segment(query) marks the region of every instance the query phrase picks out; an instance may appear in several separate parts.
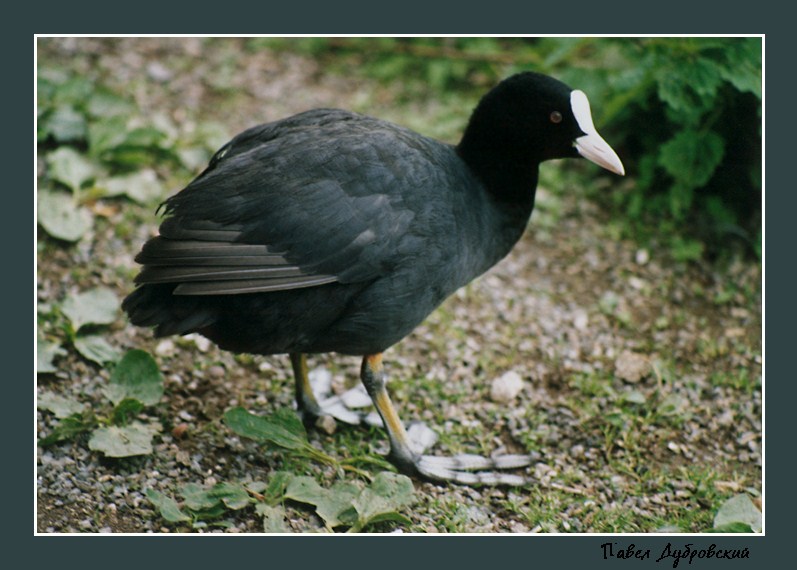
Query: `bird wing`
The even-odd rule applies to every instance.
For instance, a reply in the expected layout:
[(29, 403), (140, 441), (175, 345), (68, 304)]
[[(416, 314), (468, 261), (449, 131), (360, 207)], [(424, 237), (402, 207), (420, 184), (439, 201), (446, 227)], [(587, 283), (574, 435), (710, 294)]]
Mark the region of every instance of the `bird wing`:
[(164, 203), (166, 218), (160, 226), (160, 235), (147, 242), (136, 260), (144, 265), (136, 283), (178, 283), (173, 293), (185, 295), (234, 294), (294, 289), (335, 282), (348, 283), (371, 280), (390, 271), (399, 260), (419, 254), (424, 240), (409, 229), (414, 218), (423, 210), (423, 205), (408, 206), (436, 170), (427, 157), (437, 143), (388, 123), (342, 111), (315, 111), (248, 130), (229, 142), (214, 156), (206, 170), (183, 190)]

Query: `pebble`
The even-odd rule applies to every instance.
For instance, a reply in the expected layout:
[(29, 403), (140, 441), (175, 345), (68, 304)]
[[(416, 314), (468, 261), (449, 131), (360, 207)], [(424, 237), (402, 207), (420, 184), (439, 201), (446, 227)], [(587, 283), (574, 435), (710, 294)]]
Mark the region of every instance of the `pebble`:
[(159, 61), (153, 61), (146, 66), (147, 73), (149, 77), (158, 82), (163, 83), (170, 81), (173, 77), (173, 72)]
[(159, 356), (170, 356), (174, 354), (175, 350), (175, 345), (173, 340), (169, 339), (163, 339), (156, 345), (155, 350), (155, 354)]
[(521, 391), (523, 387), (523, 381), (520, 375), (514, 371), (510, 371), (493, 380), (491, 387), (490, 396), (493, 401), (497, 403), (508, 403), (515, 399)]
[(649, 375), (651, 371), (651, 365), (649, 359), (645, 356), (629, 351), (623, 351), (615, 361), (615, 373), (617, 377), (626, 382), (631, 383), (637, 383), (645, 377)]

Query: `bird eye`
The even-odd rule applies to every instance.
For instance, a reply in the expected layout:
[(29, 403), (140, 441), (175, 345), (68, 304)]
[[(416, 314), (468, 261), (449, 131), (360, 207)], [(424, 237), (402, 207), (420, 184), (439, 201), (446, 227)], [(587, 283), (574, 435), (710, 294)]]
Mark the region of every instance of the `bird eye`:
[(561, 122), (563, 118), (561, 113), (558, 111), (553, 111), (550, 115), (550, 120), (552, 123), (557, 124)]

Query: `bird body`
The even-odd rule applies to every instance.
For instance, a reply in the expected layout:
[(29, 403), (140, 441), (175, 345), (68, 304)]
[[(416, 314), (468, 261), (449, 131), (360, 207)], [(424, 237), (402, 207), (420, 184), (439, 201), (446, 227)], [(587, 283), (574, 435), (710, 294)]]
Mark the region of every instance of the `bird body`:
[[(165, 215), (159, 235), (146, 243), (136, 260), (144, 266), (136, 281), (139, 286), (122, 304), (133, 324), (154, 327), (157, 336), (198, 332), (228, 350), (266, 355), (290, 352), (296, 376), (298, 405), (316, 415), (324, 413), (309, 390), (304, 354), (334, 352), (363, 356), (362, 379), (385, 423), (391, 442), (391, 458), (405, 472), (443, 480), (472, 482), (468, 470), (485, 463), (457, 460), (442, 466), (413, 451), (385, 390), (381, 353), (405, 337), (452, 293), (489, 269), (507, 254), (522, 235), (532, 212), (540, 162), (550, 159), (583, 156), (622, 175), (622, 163), (594, 129), (586, 96), (554, 79), (535, 73), (522, 73), (505, 80), (485, 96), (474, 111), (460, 143), (454, 147), (373, 117), (335, 109), (318, 109), (248, 129), (220, 148), (201, 175), (164, 203)], [(518, 467), (525, 461), (511, 458), (500, 465)], [(482, 476), (476, 482), (515, 480)]]
[(363, 355), (384, 351), (412, 331), (442, 301), (503, 258), (522, 234), (533, 205), (533, 190), (522, 207), (497, 204), (483, 183), (472, 175), (454, 147), (381, 120), (340, 110), (320, 109), (247, 130), (221, 149), (203, 174), (165, 204), (167, 218), (158, 237), (147, 245), (137, 259), (146, 265), (137, 281), (143, 284), (125, 304), (134, 323), (155, 326), (159, 335), (200, 332), (227, 350), (260, 354), (336, 352)]

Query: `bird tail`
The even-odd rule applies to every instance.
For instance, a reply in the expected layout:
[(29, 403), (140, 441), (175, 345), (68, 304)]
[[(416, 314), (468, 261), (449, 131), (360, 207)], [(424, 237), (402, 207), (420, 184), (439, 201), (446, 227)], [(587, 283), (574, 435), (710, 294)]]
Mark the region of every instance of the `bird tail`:
[(176, 295), (172, 294), (177, 284), (147, 284), (139, 286), (123, 301), (122, 308), (128, 315), (130, 322), (136, 326), (149, 327), (154, 327), (156, 337), (163, 337), (177, 334), (182, 335), (198, 331), (213, 324), (217, 318), (214, 311), (200, 303), (200, 297)]

